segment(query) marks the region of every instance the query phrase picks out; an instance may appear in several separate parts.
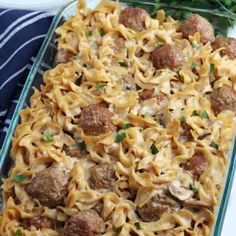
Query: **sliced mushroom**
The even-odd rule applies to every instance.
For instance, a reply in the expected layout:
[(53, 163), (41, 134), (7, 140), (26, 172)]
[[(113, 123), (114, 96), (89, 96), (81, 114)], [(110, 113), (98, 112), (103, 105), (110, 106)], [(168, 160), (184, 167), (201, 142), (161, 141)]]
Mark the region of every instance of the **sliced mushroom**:
[(185, 200), (184, 204), (194, 208), (204, 207), (208, 208), (212, 208), (211, 204), (210, 204), (206, 202), (204, 202), (200, 200), (191, 199), (186, 201)]
[(194, 194), (195, 193), (191, 190), (185, 187), (182, 187), (180, 182), (176, 180), (177, 181), (173, 181), (169, 186), (169, 191), (171, 194), (172, 195), (176, 198), (181, 201), (185, 201), (191, 198)]

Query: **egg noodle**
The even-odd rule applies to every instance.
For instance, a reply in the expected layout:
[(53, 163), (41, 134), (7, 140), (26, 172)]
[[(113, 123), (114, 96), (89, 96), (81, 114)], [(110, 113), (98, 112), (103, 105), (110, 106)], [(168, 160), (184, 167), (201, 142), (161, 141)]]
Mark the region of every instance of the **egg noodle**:
[[(4, 209), (1, 214), (1, 235), (48, 235), (53, 236), (59, 235), (65, 222), (76, 212), (94, 208), (98, 203), (102, 203), (101, 215), (105, 223), (105, 231), (102, 235), (118, 235), (122, 236), (133, 235), (147, 236), (160, 235), (197, 235), (210, 235), (215, 221), (215, 209), (219, 204), (221, 191), (227, 164), (227, 153), (231, 150), (234, 133), (233, 112), (226, 110), (214, 116), (207, 93), (226, 84), (235, 87), (236, 73), (236, 61), (220, 56), (220, 50), (213, 51), (210, 43), (202, 44), (198, 33), (186, 40), (178, 31), (180, 24), (162, 11), (158, 11), (156, 19), (149, 18), (145, 23), (148, 29), (136, 32), (119, 23), (119, 13), (124, 7), (118, 3), (102, 0), (94, 10), (88, 9), (84, 0), (78, 3), (77, 14), (71, 17), (57, 29), (59, 50), (69, 51), (75, 56), (68, 63), (61, 63), (44, 74), (44, 85), (35, 90), (30, 100), (30, 106), (20, 112), (21, 122), (16, 129), (12, 142), (11, 153), (14, 159), (14, 164), (3, 184)], [(35, 174), (48, 168), (49, 163), (60, 163), (70, 170), (70, 178), (67, 188), (68, 192), (63, 204), (54, 208), (44, 206), (30, 196), (25, 189)], [(159, 191), (167, 191), (173, 183), (187, 194), (194, 192), (188, 199), (192, 201), (192, 205), (178, 200), (181, 207), (163, 213), (158, 220), (144, 223), (136, 209), (143, 206)], [(87, 105), (104, 103), (112, 113), (112, 124), (118, 128), (113, 132), (94, 136), (86, 135), (79, 124), (81, 111)], [(152, 51), (157, 47), (164, 44), (174, 45), (182, 50), (185, 59), (179, 71), (167, 69), (155, 69), (149, 58)], [(103, 191), (92, 189), (88, 181), (91, 167), (103, 163), (111, 163), (115, 170), (116, 179), (113, 190)], [(199, 152), (203, 154), (208, 164), (207, 168), (197, 180), (182, 166), (190, 157)], [(58, 223), (51, 229), (24, 228), (21, 224), (22, 219), (35, 217), (44, 216)], [(80, 157), (71, 156), (64, 150), (65, 146), (70, 147), (78, 142), (83, 142), (86, 147), (85, 155)], [(154, 90), (155, 97), (142, 101), (137, 93), (144, 89)], [(212, 86), (210, 82), (212, 64), (219, 77)], [(185, 136), (183, 122), (190, 127), (191, 140)], [(23, 176), (23, 181), (16, 180), (15, 176)], [(45, 133), (50, 135), (49, 140), (44, 140)], [(136, 195), (132, 199), (132, 190)]]

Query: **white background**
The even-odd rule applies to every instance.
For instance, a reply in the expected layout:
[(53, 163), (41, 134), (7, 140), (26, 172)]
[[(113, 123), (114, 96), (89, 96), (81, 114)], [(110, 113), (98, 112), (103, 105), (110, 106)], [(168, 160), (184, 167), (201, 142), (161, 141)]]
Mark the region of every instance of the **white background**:
[[(42, 10), (47, 10), (55, 12), (64, 4), (70, 0), (0, 0), (0, 7), (23, 8)], [(235, 226), (236, 222), (235, 223), (236, 205), (236, 176), (235, 176), (230, 199), (224, 222), (224, 224), (221, 236), (232, 236), (232, 234), (236, 234), (235, 230)], [(98, 0), (87, 0), (89, 7), (94, 7), (100, 1)], [(230, 35), (235, 37), (236, 39), (236, 26), (235, 29), (234, 29), (230, 31)]]

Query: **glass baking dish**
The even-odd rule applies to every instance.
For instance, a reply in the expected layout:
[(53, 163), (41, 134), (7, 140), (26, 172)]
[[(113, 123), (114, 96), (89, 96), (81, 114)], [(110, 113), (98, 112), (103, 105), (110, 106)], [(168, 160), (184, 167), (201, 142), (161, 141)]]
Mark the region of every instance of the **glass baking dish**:
[[(0, 154), (0, 177), (3, 178), (7, 176), (8, 172), (11, 167), (13, 160), (10, 153), (12, 136), (14, 135), (14, 130), (21, 120), (19, 115), (22, 109), (29, 105), (29, 100), (33, 93), (33, 88), (39, 88), (43, 81), (43, 73), (54, 66), (54, 61), (57, 51), (56, 42), (56, 38), (55, 29), (65, 21), (68, 16), (75, 14), (76, 8), (77, 0), (73, 0), (63, 7), (58, 13), (55, 17), (33, 65), (27, 79), (15, 111)], [(216, 219), (214, 228), (212, 232), (212, 236), (220, 236), (228, 203), (233, 181), (236, 164), (236, 140), (235, 138), (232, 150), (228, 155), (228, 163), (219, 206), (215, 209)], [(89, 7), (95, 7), (99, 0), (89, 0), (88, 3)], [(0, 197), (0, 207), (4, 207), (3, 206), (2, 202)]]

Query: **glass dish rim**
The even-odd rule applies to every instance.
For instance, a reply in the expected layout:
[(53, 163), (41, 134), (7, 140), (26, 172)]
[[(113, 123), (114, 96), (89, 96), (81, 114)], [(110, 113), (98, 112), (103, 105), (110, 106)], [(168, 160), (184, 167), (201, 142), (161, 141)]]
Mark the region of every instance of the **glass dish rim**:
[[(0, 154), (0, 172), (2, 171), (4, 162), (6, 158), (8, 158), (9, 147), (11, 146), (12, 138), (17, 125), (20, 118), (20, 113), (24, 107), (24, 103), (30, 90), (41, 62), (44, 54), (48, 46), (56, 28), (57, 28), (61, 18), (64, 12), (69, 8), (74, 7), (72, 6), (77, 4), (77, 0), (71, 0), (62, 7), (55, 16), (53, 20), (46, 36), (38, 53), (34, 63), (27, 78), (19, 99), (18, 103), (16, 107), (7, 133), (4, 140)], [(231, 152), (227, 155), (230, 157), (228, 162), (222, 190), (221, 197), (219, 203), (218, 209), (215, 213), (215, 220), (211, 235), (214, 236), (220, 236), (222, 231), (223, 226), (226, 212), (234, 178), (234, 174), (236, 169), (236, 134), (234, 140)]]

